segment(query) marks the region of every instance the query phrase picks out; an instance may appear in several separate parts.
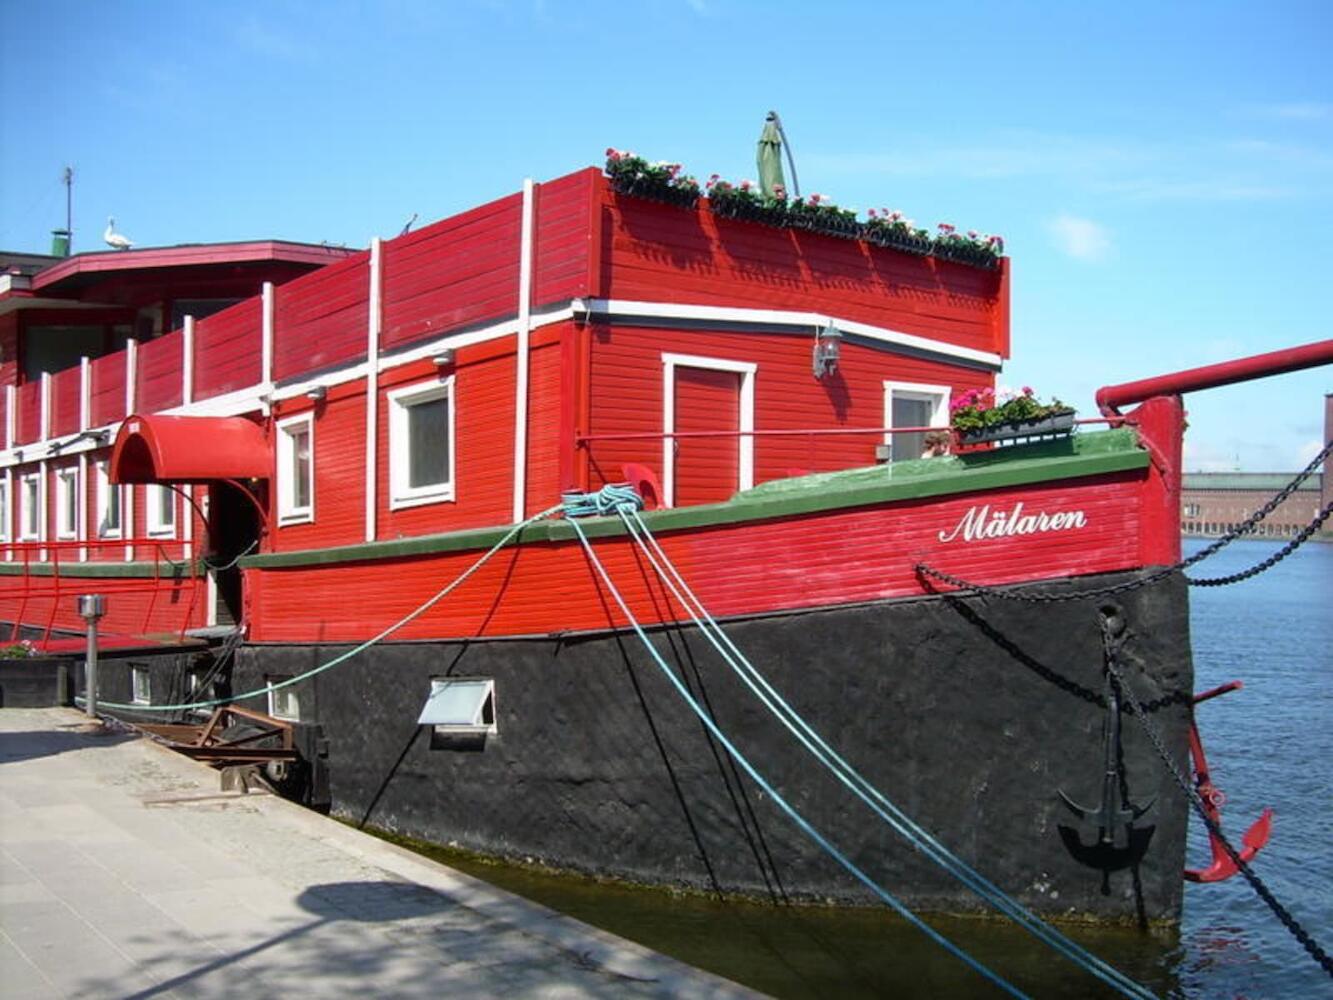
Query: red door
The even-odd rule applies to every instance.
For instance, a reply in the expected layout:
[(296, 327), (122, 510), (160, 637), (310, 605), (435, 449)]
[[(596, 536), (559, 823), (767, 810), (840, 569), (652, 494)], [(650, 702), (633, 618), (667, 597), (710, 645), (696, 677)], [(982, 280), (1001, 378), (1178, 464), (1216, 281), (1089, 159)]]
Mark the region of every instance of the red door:
[(706, 431), (730, 433), (720, 436), (675, 438), (674, 489), (674, 504), (678, 506), (724, 501), (739, 489), (739, 467), (740, 445), (736, 432), (740, 429), (741, 373), (681, 366), (675, 368), (674, 391), (674, 429), (677, 433)]

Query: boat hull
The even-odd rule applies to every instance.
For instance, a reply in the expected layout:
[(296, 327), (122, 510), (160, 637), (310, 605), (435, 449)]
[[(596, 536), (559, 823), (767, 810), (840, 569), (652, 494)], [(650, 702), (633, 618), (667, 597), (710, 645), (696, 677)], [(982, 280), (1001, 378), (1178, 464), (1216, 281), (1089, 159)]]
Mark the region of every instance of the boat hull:
[[(1132, 801), (1153, 806), (1134, 826), (1155, 828), (1140, 863), (1106, 876), (1071, 857), (1059, 828), (1064, 825), (1086, 845), (1097, 842), (1097, 822), (1079, 820), (1057, 794), (1096, 806), (1103, 785), (1104, 661), (1098, 609), (1116, 603), (1130, 626), (1120, 667), (1176, 761), (1187, 761), (1188, 696), (1192, 686), (1185, 584), (1175, 575), (1106, 600), (1045, 604), (933, 595), (728, 620), (727, 632), (803, 717), (899, 807), (990, 880), (1043, 913), (1115, 920), (1175, 921), (1180, 913), (1187, 808), (1184, 799), (1132, 715), (1122, 718), (1124, 772)], [(822, 852), (708, 733), (631, 632), (605, 630), (561, 637), (383, 643), (298, 685), (302, 716), (317, 719), (328, 739), (332, 811), (350, 821), (499, 856), (646, 883), (851, 903), (874, 902), (873, 895)], [(887, 890), (915, 907), (942, 912), (978, 909), (977, 899), (913, 850), (820, 766), (741, 684), (694, 627), (654, 627), (651, 640), (721, 729), (780, 795)], [(496, 684), (497, 731), (486, 739), (433, 747), (430, 728), (416, 724), (433, 677), (490, 677)], [(239, 651), (231, 688), (241, 692), (325, 663), (351, 646), (260, 643)], [(1038, 591), (1086, 590), (1144, 576), (1143, 570), (1042, 584)]]

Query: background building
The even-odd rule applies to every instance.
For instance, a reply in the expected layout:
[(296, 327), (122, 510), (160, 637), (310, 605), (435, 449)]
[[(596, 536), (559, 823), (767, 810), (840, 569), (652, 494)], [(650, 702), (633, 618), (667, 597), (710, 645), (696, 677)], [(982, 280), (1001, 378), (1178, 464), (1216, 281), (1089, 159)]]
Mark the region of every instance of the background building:
[[(1214, 536), (1226, 533), (1270, 500), (1290, 482), (1294, 473), (1197, 472), (1184, 474), (1182, 494), (1182, 532), (1188, 535)], [(1308, 525), (1318, 512), (1333, 499), (1333, 460), (1326, 459), (1322, 471), (1310, 477), (1285, 501), (1256, 528), (1255, 537), (1291, 537)], [(1333, 439), (1333, 393), (1325, 396), (1324, 441)], [(1331, 531), (1326, 523), (1323, 534), (1328, 535)]]

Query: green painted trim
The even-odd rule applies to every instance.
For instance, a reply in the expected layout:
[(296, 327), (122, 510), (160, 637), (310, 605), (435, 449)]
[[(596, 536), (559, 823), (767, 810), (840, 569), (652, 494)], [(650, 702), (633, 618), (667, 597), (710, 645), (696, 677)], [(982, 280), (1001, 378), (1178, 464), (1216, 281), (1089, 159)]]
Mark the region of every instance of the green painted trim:
[[(646, 512), (643, 517), (655, 533), (784, 517), (898, 501), (991, 490), (1071, 478), (1079, 478), (1147, 468), (1150, 460), (1131, 429), (1122, 429), (1080, 434), (1058, 441), (941, 458), (924, 459), (774, 481), (741, 493), (724, 503)], [(495, 544), (510, 528), (505, 526), (330, 548), (248, 556), (240, 561), (244, 567), (264, 569), (337, 564), (485, 549)], [(563, 541), (576, 537), (572, 527), (563, 519), (550, 519), (527, 527), (518, 540), (529, 542)], [(625, 533), (618, 517), (582, 519), (581, 526), (590, 537), (610, 537)]]
[[(191, 575), (202, 576), (205, 571), (202, 563), (180, 563), (178, 570), (172, 566), (140, 561), (127, 562), (113, 562), (59, 563), (59, 573), (60, 577), (83, 578), (152, 578), (156, 575), (164, 579), (186, 578)], [(0, 563), (0, 576), (55, 576), (55, 566), (48, 562), (24, 564), (20, 562)], [(193, 575), (188, 571), (193, 568)]]

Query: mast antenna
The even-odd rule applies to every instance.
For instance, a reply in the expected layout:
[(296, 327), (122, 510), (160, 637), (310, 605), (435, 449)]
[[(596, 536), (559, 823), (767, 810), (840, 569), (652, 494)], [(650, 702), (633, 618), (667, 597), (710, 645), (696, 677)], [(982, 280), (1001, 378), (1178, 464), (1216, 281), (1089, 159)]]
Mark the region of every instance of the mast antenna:
[(72, 186), (74, 174), (72, 166), (66, 165), (63, 171), (62, 180), (66, 188), (66, 224), (65, 228), (72, 250)]

